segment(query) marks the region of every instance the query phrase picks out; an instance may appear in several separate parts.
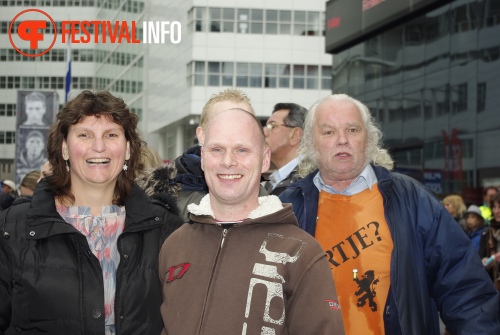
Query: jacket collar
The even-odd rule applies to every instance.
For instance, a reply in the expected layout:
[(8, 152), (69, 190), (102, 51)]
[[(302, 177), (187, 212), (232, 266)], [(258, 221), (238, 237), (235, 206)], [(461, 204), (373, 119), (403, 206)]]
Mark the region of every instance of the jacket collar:
[[(37, 239), (59, 234), (70, 233), (74, 233), (78, 231), (71, 225), (66, 223), (56, 210), (54, 194), (49, 184), (46, 180), (41, 180), (34, 192), (30, 206), (27, 213), (27, 220), (28, 238)], [(158, 213), (157, 209), (144, 192), (138, 185), (133, 184), (130, 195), (125, 202), (126, 214), (125, 226), (124, 231), (129, 230), (135, 231), (145, 229), (151, 226), (161, 224), (162, 220), (152, 220), (152, 223), (145, 224), (141, 224), (141, 222), (149, 219), (153, 219)]]
[[(262, 197), (259, 197), (259, 207), (250, 213), (248, 218), (234, 225), (234, 226), (238, 226), (255, 223), (282, 223), (298, 225), (298, 223), (294, 213), (293, 213), (291, 204), (282, 204), (278, 197), (274, 196), (266, 196)], [(210, 224), (219, 224), (214, 218), (211, 208), (206, 208), (207, 204), (209, 205), (209, 200), (202, 201), (209, 195), (207, 195), (200, 201), (200, 205), (197, 205), (190, 207), (190, 215), (191, 223), (196, 222)]]
[[(259, 205), (256, 209), (249, 213), (248, 218), (252, 219), (257, 218), (274, 213), (282, 209), (283, 205), (277, 196), (270, 195), (272, 196), (264, 196), (258, 198)], [(213, 217), (215, 217), (211, 207), (209, 194), (206, 194), (201, 200), (199, 205), (193, 203), (188, 205), (188, 211), (196, 215), (207, 215)]]
[[(307, 194), (315, 189), (317, 192), (317, 188), (314, 184), (313, 180), (316, 175), (319, 171), (317, 168), (316, 170), (308, 174), (305, 178), (301, 179), (294, 183), (291, 187), (297, 187), (303, 190)], [(374, 171), (378, 181), (380, 187), (380, 182), (387, 183), (391, 178), (390, 171), (382, 167), (370, 164)]]

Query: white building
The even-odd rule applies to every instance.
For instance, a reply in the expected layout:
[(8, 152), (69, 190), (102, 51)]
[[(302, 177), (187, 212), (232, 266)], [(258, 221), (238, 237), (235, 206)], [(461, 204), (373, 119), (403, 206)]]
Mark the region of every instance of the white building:
[[(104, 43), (72, 44), (72, 89), (74, 93), (84, 89), (106, 89), (123, 98), (140, 119), (140, 127), (149, 145), (156, 149), (164, 159), (173, 159), (195, 143), (195, 131), (203, 105), (211, 96), (229, 87), (238, 87), (249, 95), (258, 117), (265, 121), (277, 102), (293, 102), (308, 107), (315, 101), (331, 92), (331, 74), (332, 56), (324, 52), (324, 24), (325, 0), (294, 0), (290, 1), (268, 0), (170, 0), (166, 1), (96, 0), (0, 0), (0, 178), (9, 178), (13, 172), (16, 96), (17, 90), (57, 90), (61, 108), (64, 101), (64, 85), (66, 45), (58, 38), (53, 48), (43, 56), (34, 58), (23, 56), (14, 50), (7, 35), (11, 20), (24, 9), (33, 8), (44, 10), (53, 18), (59, 31), (63, 20), (81, 21), (86, 20), (137, 21), (137, 37), (142, 39), (142, 21), (179, 21), (181, 28), (181, 42), (175, 45), (170, 42), (155, 44), (116, 44)], [(38, 48), (47, 48), (49, 42), (44, 41)]]
[(309, 107), (313, 102), (330, 93), (332, 55), (324, 53), (324, 22), (325, 0), (306, 1), (254, 0), (231, 1), (225, 0), (172, 0), (168, 1), (153, 1), (148, 10), (148, 20), (179, 20), (182, 25), (182, 42), (177, 45), (149, 45), (148, 76), (145, 86), (148, 98), (146, 127), (150, 143), (158, 149), (164, 158), (173, 159), (195, 143), (195, 128), (204, 104), (212, 95), (228, 87), (238, 87), (249, 95), (258, 117), (265, 119), (270, 115), (273, 107), (278, 102), (293, 102)]

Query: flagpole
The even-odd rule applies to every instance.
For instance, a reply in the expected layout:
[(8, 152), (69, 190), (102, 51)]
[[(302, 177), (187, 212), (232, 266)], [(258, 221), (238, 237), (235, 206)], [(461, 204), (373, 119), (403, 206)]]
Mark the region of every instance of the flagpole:
[(72, 77), (71, 72), (71, 65), (72, 57), (70, 41), (69, 37), (68, 35), (67, 44), (66, 65), (65, 89), (65, 103), (67, 103), (70, 90), (71, 90)]

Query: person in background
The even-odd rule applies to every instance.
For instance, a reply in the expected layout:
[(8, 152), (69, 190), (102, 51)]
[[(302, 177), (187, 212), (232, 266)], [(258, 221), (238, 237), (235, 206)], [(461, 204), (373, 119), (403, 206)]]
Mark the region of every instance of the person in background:
[(146, 170), (151, 170), (162, 166), (163, 165), (163, 161), (157, 151), (151, 147), (147, 146), (143, 148), (142, 156), (141, 157), (143, 165), (143, 170), (148, 171)]
[(41, 179), (45, 178), (51, 175), (52, 175), (52, 168), (50, 163), (48, 160), (41, 166), (40, 173), (41, 171), (40, 177), (38, 181), (39, 183), (41, 180)]
[(344, 94), (334, 94), (319, 100), (309, 109), (304, 128), (304, 135), (299, 153), (302, 157), (298, 170), (306, 177), (289, 186), (280, 196), (282, 203), (291, 203), (300, 227), (316, 237), (328, 256), (343, 313), (346, 334), (412, 334), (439, 335), (439, 316), (452, 334), (500, 334), (498, 295), (470, 241), (445, 208), (425, 187), (410, 177), (392, 172), (393, 160), (381, 144), (382, 135), (367, 107), (359, 101)]
[(454, 194), (445, 197), (442, 202), (445, 207), (450, 214), (454, 217), (456, 221), (462, 228), (465, 231), (467, 227), (466, 226), (464, 215), (467, 209), (462, 197), (459, 195)]
[(0, 195), (0, 211), (2, 211), (10, 207), (16, 198), (17, 196), (15, 183), (11, 180), (5, 180), (3, 181), (2, 182), (2, 192)]
[(2, 194), (11, 194), (15, 193), (16, 189), (15, 183), (11, 180), (5, 180), (1, 182), (2, 186)]
[(267, 145), (271, 148), (271, 162), (276, 169), (269, 177), (269, 180), (264, 183), (264, 187), (269, 194), (278, 195), (282, 193), (287, 186), (299, 179), (298, 168), (298, 160), (297, 153), (303, 133), (303, 125), (307, 109), (294, 103), (279, 103), (274, 106), (272, 114), (267, 121), (264, 130)]
[(35, 189), (41, 176), (41, 172), (38, 170), (33, 170), (26, 174), (22, 180), (19, 188), (19, 192), (21, 197), (30, 197), (32, 196)]
[(25, 107), (26, 121), (21, 125), (32, 126), (45, 126), (45, 122), (44, 122), (43, 118), (46, 112), (46, 99), (45, 95), (41, 92), (30, 92), (25, 98)]
[(182, 220), (173, 214), (160, 202), (152, 201), (134, 181), (140, 170), (141, 148), (144, 144), (137, 129), (138, 116), (131, 112), (122, 99), (115, 97), (107, 91), (93, 92), (86, 90), (68, 102), (58, 115), (49, 132), (48, 155), (53, 174), (41, 180), (32, 197), (31, 202), (14, 205), (0, 213), (0, 295), (0, 333), (65, 334), (159, 334), (163, 327), (160, 313), (161, 297), (158, 268), (158, 256), (161, 245), (167, 236), (182, 224)]
[(163, 203), (166, 207), (180, 217), (180, 211), (177, 205), (177, 200), (182, 186), (175, 181), (176, 171), (174, 163), (170, 163), (164, 164), (157, 151), (148, 146), (143, 149), (142, 158), (142, 162), (144, 170), (136, 179), (136, 183), (143, 189), (150, 198), (157, 200)]
[(18, 189), (17, 192), (5, 195), (0, 195), (0, 209), (4, 210), (8, 208), (14, 204), (25, 202), (29, 202), (34, 191), (37, 185), (40, 178), (40, 171), (36, 170), (31, 171), (24, 176)]
[(188, 205), (191, 222), (181, 227), (166, 240), (160, 253), (160, 277), (162, 282), (164, 301), (161, 308), (165, 329), (164, 334), (174, 335), (195, 334), (213, 335), (218, 334), (344, 334), (341, 315), (330, 270), (324, 252), (315, 240), (296, 226), (297, 222), (289, 205), (283, 205), (276, 196), (259, 197), (260, 177), (270, 166), (270, 151), (265, 142), (261, 124), (250, 111), (242, 110), (236, 103), (226, 105), (224, 111), (213, 117), (204, 130), (204, 140), (201, 155), (201, 164), (209, 190), (199, 204)]
[(479, 208), (481, 212), (482, 217), (485, 219), (485, 223), (488, 224), (492, 218), (492, 211), (490, 205), (491, 198), (496, 194), (498, 193), (498, 189), (495, 187), (491, 186), (484, 188), (483, 195), (483, 203)]
[(175, 159), (175, 166), (177, 170), (176, 182), (183, 186), (178, 198), (178, 205), (181, 212), (181, 216), (186, 223), (188, 220), (187, 204), (198, 203), (208, 193), (208, 189), (203, 172), (201, 168), (201, 145), (203, 145), (204, 129), (213, 117), (228, 109), (228, 106), (232, 106), (254, 113), (253, 107), (251, 105), (249, 97), (240, 90), (231, 88), (212, 96), (207, 102), (203, 108), (200, 118), (200, 123), (196, 130), (196, 134), (199, 144), (189, 148), (179, 157)]
[[(492, 210), (493, 218), (490, 222), (490, 226), (488, 238), (486, 245), (491, 255), (493, 255), (495, 259), (490, 265), (493, 279), (496, 288), (500, 292), (500, 192), (491, 197), (490, 206)], [(482, 260), (485, 264), (488, 260), (487, 258)]]
[[(475, 205), (470, 205), (464, 215), (467, 227), (465, 232), (467, 233), (475, 250), (479, 252), (480, 248), (480, 241), (483, 236), (487, 236), (489, 227), (485, 224), (485, 220), (482, 216), (479, 207)], [(485, 257), (484, 253), (482, 256), (480, 257)]]

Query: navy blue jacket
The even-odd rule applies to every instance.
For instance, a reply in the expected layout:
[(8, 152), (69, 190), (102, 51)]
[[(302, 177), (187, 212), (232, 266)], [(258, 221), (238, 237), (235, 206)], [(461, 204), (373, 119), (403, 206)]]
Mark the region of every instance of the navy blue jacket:
[[(460, 227), (440, 202), (419, 183), (410, 177), (390, 172), (384, 168), (373, 166), (378, 182), (378, 187), (383, 197), (385, 218), (389, 226), (394, 246), (391, 257), (391, 283), (384, 312), (385, 333), (392, 335), (399, 334), (440, 335), (438, 310), (442, 319), (452, 334), (500, 334), (499, 307), (499, 299), (498, 294), (486, 272), (477, 253)], [(305, 178), (291, 185), (280, 197), (283, 203), (292, 203), (300, 227), (314, 236), (316, 225), (316, 220), (319, 191), (313, 183), (313, 178), (318, 171), (314, 171)]]

